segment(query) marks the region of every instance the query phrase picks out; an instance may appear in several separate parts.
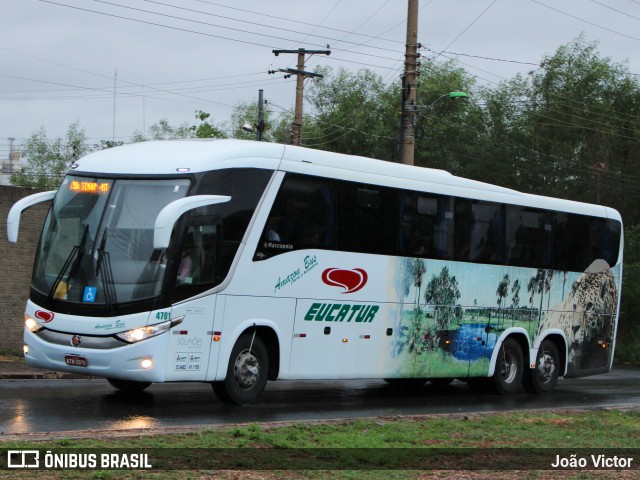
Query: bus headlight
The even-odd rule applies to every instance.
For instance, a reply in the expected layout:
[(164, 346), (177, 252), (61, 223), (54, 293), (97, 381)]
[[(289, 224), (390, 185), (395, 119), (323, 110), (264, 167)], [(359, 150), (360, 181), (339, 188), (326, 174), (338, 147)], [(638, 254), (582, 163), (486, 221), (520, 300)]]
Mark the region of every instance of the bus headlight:
[(167, 321), (162, 323), (138, 328), (116, 334), (117, 337), (129, 343), (134, 343), (159, 335), (168, 331), (172, 325), (172, 321)]
[(25, 316), (25, 326), (30, 332), (35, 333), (36, 333), (44, 329), (44, 327), (38, 322), (34, 319), (26, 315)]

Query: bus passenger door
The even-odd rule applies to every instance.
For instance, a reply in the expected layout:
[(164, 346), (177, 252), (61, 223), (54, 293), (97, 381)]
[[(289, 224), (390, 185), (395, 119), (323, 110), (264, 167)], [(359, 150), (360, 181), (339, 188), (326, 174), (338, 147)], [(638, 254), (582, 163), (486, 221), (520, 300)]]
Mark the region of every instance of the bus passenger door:
[(203, 381), (206, 377), (212, 340), (213, 320), (217, 295), (210, 295), (172, 306), (172, 319), (183, 317), (183, 321), (169, 332), (169, 350), (167, 360), (166, 381), (172, 381), (184, 380), (191, 381)]

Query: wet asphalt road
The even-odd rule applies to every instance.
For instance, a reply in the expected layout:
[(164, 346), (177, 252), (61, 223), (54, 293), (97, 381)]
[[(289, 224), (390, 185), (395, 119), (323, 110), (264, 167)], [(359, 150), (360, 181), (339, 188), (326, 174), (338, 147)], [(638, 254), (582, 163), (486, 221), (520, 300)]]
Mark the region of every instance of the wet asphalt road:
[(640, 368), (619, 366), (607, 374), (579, 379), (560, 380), (553, 394), (542, 396), (529, 395), (522, 391), (510, 397), (473, 393), (466, 384), (458, 381), (441, 390), (428, 383), (420, 392), (406, 394), (379, 380), (270, 382), (260, 403), (252, 406), (232, 407), (224, 405), (217, 400), (208, 384), (156, 384), (136, 396), (127, 396), (116, 391), (103, 379), (73, 380), (0, 380), (0, 435), (94, 429), (109, 430), (197, 426), (249, 422), (297, 421), (438, 413), (467, 413), (525, 409), (588, 408), (631, 406), (640, 407)]

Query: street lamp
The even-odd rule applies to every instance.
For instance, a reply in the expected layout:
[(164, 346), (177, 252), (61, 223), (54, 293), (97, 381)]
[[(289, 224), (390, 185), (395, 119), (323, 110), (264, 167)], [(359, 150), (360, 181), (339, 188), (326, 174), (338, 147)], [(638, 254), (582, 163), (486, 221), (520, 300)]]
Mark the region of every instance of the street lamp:
[[(413, 165), (414, 163), (414, 159), (415, 129), (419, 118), (424, 115), (424, 111), (420, 116), (417, 114), (418, 110), (415, 105), (413, 105), (411, 115), (411, 120), (409, 124), (402, 124), (400, 147), (400, 156), (402, 163)], [(468, 98), (469, 95), (465, 92), (461, 91), (451, 91), (440, 96), (432, 103), (425, 107), (427, 109), (433, 108), (438, 102), (444, 98), (456, 99), (459, 98)]]
[(427, 108), (431, 108), (435, 106), (438, 102), (445, 98), (448, 98), (454, 100), (460, 98), (468, 98), (469, 96), (466, 92), (462, 91), (451, 91), (453, 92), (446, 93), (440, 96), (433, 102), (427, 106)]

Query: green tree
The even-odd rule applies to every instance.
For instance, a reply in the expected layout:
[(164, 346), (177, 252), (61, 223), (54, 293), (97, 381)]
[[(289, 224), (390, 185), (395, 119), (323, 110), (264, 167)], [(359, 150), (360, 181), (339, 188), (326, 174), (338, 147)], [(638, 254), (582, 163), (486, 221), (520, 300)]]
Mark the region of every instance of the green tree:
[(636, 177), (640, 161), (640, 85), (625, 65), (617, 64), (610, 59), (601, 57), (596, 42), (588, 42), (581, 36), (545, 58), (541, 68), (531, 76), (531, 95), (526, 113), (529, 131), (529, 156), (530, 174), (526, 176), (532, 191), (582, 201), (607, 204), (622, 210), (636, 223), (640, 218), (629, 192), (640, 193), (640, 189), (630, 181), (629, 175)]
[(448, 330), (455, 313), (454, 308), (461, 295), (456, 277), (451, 276), (447, 267), (443, 268), (438, 276), (434, 275), (429, 282), (425, 290), (424, 296), (425, 302), (433, 308), (437, 331)]
[(74, 161), (89, 152), (90, 148), (87, 144), (85, 131), (80, 127), (78, 122), (74, 122), (68, 128), (65, 138), (47, 139), (46, 128), (42, 127), (31, 135), (24, 144), (22, 148), (22, 155), (25, 160), (24, 165), (11, 176), (11, 183), (18, 186), (41, 189), (57, 189), (64, 175)]
[(527, 290), (530, 294), (530, 304), (533, 304), (533, 299), (535, 294), (540, 295), (539, 314), (539, 320), (542, 315), (543, 302), (544, 294), (550, 292), (552, 280), (554, 274), (554, 270), (542, 269), (537, 269), (536, 274), (530, 277), (527, 287)]
[[(484, 166), (476, 167), (480, 142), (483, 130), (483, 113), (477, 102), (462, 98), (449, 98), (448, 93), (455, 91), (465, 91), (471, 100), (476, 96), (475, 79), (461, 68), (456, 67), (452, 61), (441, 64), (428, 62), (420, 70), (420, 80), (417, 88), (416, 111), (416, 142), (415, 165), (444, 169), (454, 174), (473, 177), (485, 170)], [(394, 126), (397, 132), (399, 125), (399, 119)], [(400, 102), (395, 109), (399, 114)]]
[(192, 138), (192, 132), (191, 127), (186, 121), (176, 127), (172, 126), (166, 118), (164, 118), (149, 127), (147, 136), (139, 131), (135, 131), (131, 140), (133, 142), (140, 142), (148, 140), (162, 140), (181, 139)]
[(504, 323), (504, 314), (502, 311), (506, 297), (508, 296), (509, 290), (510, 280), (508, 274), (505, 274), (503, 278), (500, 282), (496, 291), (497, 299), (497, 304), (499, 309), (501, 313), (502, 320)]
[(397, 158), (399, 115), (399, 92), (395, 86), (387, 86), (380, 77), (367, 69), (352, 73), (340, 68), (337, 72), (327, 66), (316, 70), (323, 78), (314, 80), (309, 86), (306, 97), (315, 113), (304, 118), (302, 142), (304, 146), (347, 154), (360, 155), (386, 160), (393, 160)]
[[(258, 118), (257, 100), (238, 104), (235, 108), (231, 117), (230, 125), (227, 132), (231, 138), (254, 140), (256, 139), (256, 134), (244, 130), (243, 126), (247, 124), (254, 128)], [(264, 113), (264, 121), (263, 140), (281, 143), (288, 143), (289, 139), (289, 126), (294, 115), (290, 112), (275, 113), (267, 104)]]
[(424, 275), (426, 272), (426, 268), (424, 260), (417, 258), (413, 259), (411, 267), (411, 276), (413, 284), (416, 289), (416, 295), (414, 301), (414, 309), (418, 312), (420, 311), (420, 307), (419, 303), (420, 299), (420, 291)]
[(189, 129), (192, 135), (196, 138), (226, 138), (226, 134), (218, 127), (214, 123), (210, 123), (211, 114), (205, 112), (201, 110), (197, 110), (195, 113), (195, 118), (199, 123), (190, 127)]

